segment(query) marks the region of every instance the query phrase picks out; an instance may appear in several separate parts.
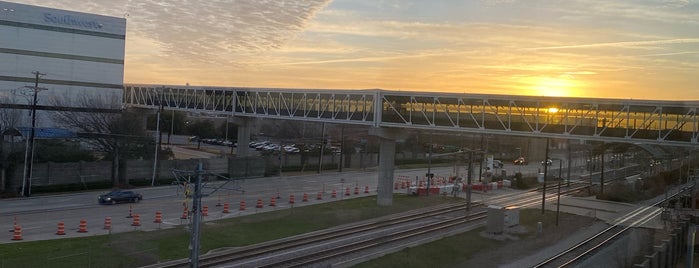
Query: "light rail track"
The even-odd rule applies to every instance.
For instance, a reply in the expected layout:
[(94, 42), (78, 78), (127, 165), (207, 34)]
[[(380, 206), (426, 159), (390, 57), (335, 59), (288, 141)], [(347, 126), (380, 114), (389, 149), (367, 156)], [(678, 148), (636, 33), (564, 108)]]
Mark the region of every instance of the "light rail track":
[(580, 262), (622, 235), (628, 230), (651, 220), (659, 215), (663, 211), (658, 206), (670, 199), (674, 198), (684, 192), (691, 190), (691, 187), (685, 187), (676, 193), (651, 204), (650, 206), (639, 208), (619, 219), (615, 221), (613, 225), (599, 233), (552, 257), (547, 259), (533, 267), (570, 267)]

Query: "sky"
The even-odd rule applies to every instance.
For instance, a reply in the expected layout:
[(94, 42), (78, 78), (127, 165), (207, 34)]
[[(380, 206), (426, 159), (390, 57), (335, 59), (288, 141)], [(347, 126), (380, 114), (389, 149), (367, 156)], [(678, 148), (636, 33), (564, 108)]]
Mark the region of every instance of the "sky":
[(603, 98), (670, 100), (699, 100), (699, 0), (424, 0), (310, 0), (300, 1), (278, 0), (108, 0), (8, 0), (14, 2), (127, 18), (127, 29), (124, 83), (211, 86), (346, 89), (379, 89), (408, 91)]

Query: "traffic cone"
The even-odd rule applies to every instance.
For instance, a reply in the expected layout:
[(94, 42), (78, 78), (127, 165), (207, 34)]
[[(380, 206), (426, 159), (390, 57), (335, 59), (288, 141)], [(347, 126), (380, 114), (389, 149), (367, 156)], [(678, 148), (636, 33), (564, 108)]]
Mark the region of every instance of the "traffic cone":
[(331, 196), (331, 198), (336, 198), (337, 196), (337, 194), (336, 189), (333, 188)]
[(127, 218), (131, 218), (133, 217), (132, 212), (132, 205), (130, 205), (129, 208), (129, 212), (128, 216), (125, 217)]
[(221, 213), (230, 213), (229, 208), (229, 202), (228, 204), (227, 202), (223, 204), (223, 212)]
[(318, 192), (317, 196), (317, 200), (322, 200), (322, 192)]
[(155, 223), (162, 223), (162, 212), (160, 211), (156, 211), (155, 216), (154, 224)]
[(130, 225), (134, 226), (138, 226), (142, 225), (140, 223), (140, 216), (139, 214), (135, 214), (134, 216), (133, 214), (133, 223)]
[(246, 202), (243, 200), (240, 201), (239, 209), (240, 211), (244, 211), (246, 208)]
[(111, 217), (105, 217), (104, 224), (104, 228), (102, 229), (110, 230), (111, 228)]
[(399, 182), (395, 182), (394, 185), (394, 190), (398, 190), (399, 188)]
[(369, 188), (370, 187), (366, 186), (365, 187), (364, 193), (369, 193)]
[(59, 222), (57, 228), (56, 236), (57, 235), (65, 235), (65, 227), (63, 222)]
[(345, 194), (346, 196), (350, 196), (351, 195), (350, 190), (349, 186), (348, 188), (347, 186)]
[(202, 216), (209, 216), (208, 211), (208, 206), (206, 205), (204, 205), (202, 211)]
[(83, 233), (89, 232), (87, 230), (87, 221), (85, 219), (81, 219), (80, 221), (79, 228), (78, 232)]
[(188, 209), (185, 205), (183, 209), (183, 215), (182, 213), (181, 219), (187, 219), (188, 217)]
[(357, 186), (355, 186), (354, 190), (354, 194), (357, 195), (359, 194), (359, 187)]
[(304, 192), (302, 201), (304, 202), (308, 202), (308, 195), (309, 194), (305, 193)]
[(292, 193), (292, 195), (290, 195), (289, 199), (289, 203), (291, 204), (295, 203), (295, 197)]
[(17, 225), (14, 225), (13, 232), (13, 236), (12, 240), (18, 241), (19, 240), (23, 240), (22, 235), (22, 231), (21, 226)]
[(276, 206), (276, 199), (277, 198), (273, 197), (270, 199), (270, 203), (269, 206)]
[(263, 203), (262, 199), (258, 199), (257, 201), (256, 208), (263, 208)]

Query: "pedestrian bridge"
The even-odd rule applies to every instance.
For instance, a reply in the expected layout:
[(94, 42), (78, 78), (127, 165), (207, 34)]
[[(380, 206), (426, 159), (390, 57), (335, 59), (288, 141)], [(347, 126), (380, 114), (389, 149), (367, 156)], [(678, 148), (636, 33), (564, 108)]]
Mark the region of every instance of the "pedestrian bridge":
[(699, 121), (697, 115), (698, 101), (668, 101), (555, 97), (536, 97), (528, 96), (396, 91), (376, 89), (359, 90), (303, 89), (225, 87), (206, 87), (126, 84), (124, 88), (124, 104), (128, 107), (175, 110), (207, 114), (213, 116), (251, 117), (272, 119), (297, 120), (396, 128), (423, 129), (427, 130), (575, 139), (682, 146), (694, 146), (698, 143)]

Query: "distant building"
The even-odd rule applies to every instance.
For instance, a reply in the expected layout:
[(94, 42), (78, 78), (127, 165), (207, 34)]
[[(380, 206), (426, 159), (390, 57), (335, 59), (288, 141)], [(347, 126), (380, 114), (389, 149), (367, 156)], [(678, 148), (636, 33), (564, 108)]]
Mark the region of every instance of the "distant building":
[[(100, 98), (116, 105), (121, 105), (123, 92), (124, 59), (125, 49), (126, 19), (114, 17), (19, 4), (0, 1), (0, 103), (7, 103), (9, 98), (15, 104), (31, 104), (36, 78), (36, 72), (40, 73), (38, 86), (45, 89), (38, 92), (37, 105), (51, 105), (53, 99), (59, 98), (66, 102), (78, 102), (86, 96)], [(37, 127), (52, 125), (43, 112), (37, 112)], [(29, 126), (29, 112), (22, 112), (20, 126)]]

